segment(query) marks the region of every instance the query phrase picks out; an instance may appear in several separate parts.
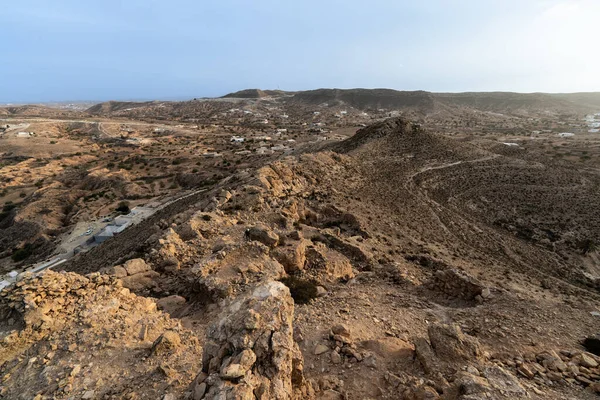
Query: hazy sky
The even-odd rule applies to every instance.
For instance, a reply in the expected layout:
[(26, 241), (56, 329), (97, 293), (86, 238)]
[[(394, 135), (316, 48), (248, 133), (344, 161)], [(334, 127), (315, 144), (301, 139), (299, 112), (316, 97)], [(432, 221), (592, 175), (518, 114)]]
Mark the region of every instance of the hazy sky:
[(0, 102), (24, 102), (60, 100), (165, 99), (216, 96), (244, 88), (276, 88), (296, 90), (324, 87), (384, 87), (402, 90), (459, 91), (542, 91), (551, 92), (600, 91), (600, 32), (597, 28), (600, 14), (600, 0), (315, 0), (107, 0), (93, 1), (71, 0), (3, 0), (0, 11)]

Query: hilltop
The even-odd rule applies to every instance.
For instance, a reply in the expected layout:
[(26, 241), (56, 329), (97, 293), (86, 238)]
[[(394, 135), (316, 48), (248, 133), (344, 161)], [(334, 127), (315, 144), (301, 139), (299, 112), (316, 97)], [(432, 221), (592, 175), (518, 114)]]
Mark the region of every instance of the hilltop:
[(256, 99), (260, 98), (281, 96), (290, 94), (292, 92), (287, 92), (279, 90), (270, 90), (250, 89), (246, 89), (232, 93), (222, 96), (222, 98), (241, 98)]

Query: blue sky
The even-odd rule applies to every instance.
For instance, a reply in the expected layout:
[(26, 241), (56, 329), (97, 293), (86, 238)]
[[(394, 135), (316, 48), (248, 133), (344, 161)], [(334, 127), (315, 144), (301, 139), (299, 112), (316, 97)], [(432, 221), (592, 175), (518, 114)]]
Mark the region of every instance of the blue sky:
[(413, 1), (391, 0), (295, 0), (106, 0), (98, 1), (64, 0), (4, 0), (0, 12), (0, 48), (3, 60), (0, 64), (0, 102), (22, 102), (125, 99), (173, 99), (220, 95), (245, 88), (300, 90), (324, 87), (384, 87), (402, 90), (559, 92), (600, 91), (600, 34), (597, 29), (600, 0), (427, 0)]

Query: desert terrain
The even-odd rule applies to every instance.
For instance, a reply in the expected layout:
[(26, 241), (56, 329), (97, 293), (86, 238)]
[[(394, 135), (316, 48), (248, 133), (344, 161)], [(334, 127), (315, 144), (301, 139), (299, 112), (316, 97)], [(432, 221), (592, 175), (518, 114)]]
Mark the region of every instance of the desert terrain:
[(357, 89), (290, 92), (248, 89), (219, 98), (172, 102), (110, 102), (84, 107), (59, 108), (42, 105), (0, 107), (0, 276), (0, 398), (13, 399), (512, 399), (595, 399), (600, 392), (600, 137), (600, 94), (439, 93)]

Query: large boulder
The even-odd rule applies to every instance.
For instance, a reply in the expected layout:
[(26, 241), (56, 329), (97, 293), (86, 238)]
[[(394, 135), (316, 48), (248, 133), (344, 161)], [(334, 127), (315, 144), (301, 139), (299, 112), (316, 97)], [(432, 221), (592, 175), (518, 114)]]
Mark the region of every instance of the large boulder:
[(276, 399), (280, 400), (293, 399), (303, 380), (303, 358), (293, 337), (292, 325), (294, 309), (294, 303), (287, 287), (281, 283), (272, 281), (261, 285), (229, 306), (223, 313), (221, 319), (209, 328), (203, 355), (203, 363), (202, 372), (196, 381), (195, 393), (205, 393), (199, 398), (210, 399)]
[(428, 333), (431, 345), (437, 357), (444, 361), (450, 362), (454, 362), (462, 360), (473, 360), (479, 357), (482, 353), (479, 343), (475, 337), (464, 334), (459, 326), (455, 324), (447, 324), (433, 323), (428, 328)]
[(249, 240), (258, 241), (270, 247), (275, 247), (279, 242), (279, 236), (269, 228), (263, 225), (258, 225), (248, 228), (246, 231), (246, 236)]
[(288, 242), (285, 247), (280, 247), (273, 252), (274, 257), (283, 265), (287, 273), (292, 273), (303, 270), (306, 260), (306, 248), (311, 242), (308, 240), (300, 240)]
[(139, 259), (131, 259), (124, 263), (123, 267), (126, 271), (128, 276), (129, 275), (134, 275), (140, 273), (146, 272), (146, 271), (150, 270), (150, 266), (142, 259), (137, 258)]

